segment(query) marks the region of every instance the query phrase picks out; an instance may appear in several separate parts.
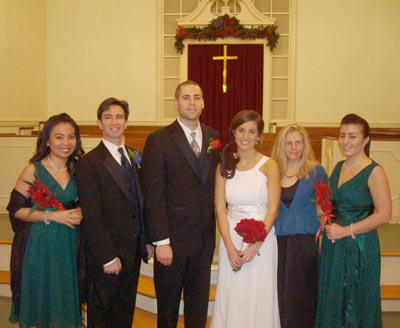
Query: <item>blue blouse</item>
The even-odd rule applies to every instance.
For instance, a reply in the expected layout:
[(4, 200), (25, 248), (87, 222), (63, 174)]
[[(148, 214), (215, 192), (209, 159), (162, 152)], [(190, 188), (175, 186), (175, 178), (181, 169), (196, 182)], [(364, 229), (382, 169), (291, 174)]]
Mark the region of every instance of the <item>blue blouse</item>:
[(327, 173), (321, 165), (317, 165), (315, 168), (315, 172), (310, 172), (309, 178), (304, 177), (300, 179), (295, 195), (290, 207), (288, 209), (281, 201), (280, 203), (279, 214), (274, 224), (276, 235), (315, 234), (320, 225), (320, 221), (317, 215), (315, 202), (311, 201), (315, 198), (315, 193), (312, 184), (317, 183), (318, 179), (321, 179), (322, 183), (327, 183)]

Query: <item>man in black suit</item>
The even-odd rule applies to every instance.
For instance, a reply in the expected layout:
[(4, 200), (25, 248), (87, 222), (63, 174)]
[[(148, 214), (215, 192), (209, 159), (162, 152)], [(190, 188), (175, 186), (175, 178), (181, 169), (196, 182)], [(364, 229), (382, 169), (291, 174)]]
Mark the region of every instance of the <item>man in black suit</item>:
[(77, 169), (77, 180), (79, 197), (84, 217), (81, 227), (89, 269), (88, 316), (88, 327), (124, 327), (132, 327), (141, 258), (146, 261), (152, 254), (152, 245), (145, 245), (145, 231), (143, 221), (143, 200), (142, 191), (136, 164), (133, 160), (132, 151), (127, 149), (124, 145), (124, 132), (128, 124), (129, 108), (128, 103), (114, 98), (108, 98), (101, 103), (97, 111), (98, 125), (102, 132), (103, 138), (99, 145), (91, 151), (79, 161)]
[(215, 150), (208, 151), (210, 139), (218, 139), (218, 132), (199, 123), (199, 118), (204, 106), (203, 94), (200, 86), (195, 81), (185, 81), (178, 86), (175, 93), (175, 105), (178, 111), (178, 119), (171, 124), (149, 135), (145, 145), (141, 170), (145, 197), (145, 221), (149, 228), (151, 239), (156, 246), (154, 268), (154, 277), (158, 310), (158, 327), (176, 327), (182, 290), (184, 297), (184, 314), (185, 328), (205, 327), (207, 315), (211, 266), (215, 244), (214, 190), (215, 172), (218, 158)]

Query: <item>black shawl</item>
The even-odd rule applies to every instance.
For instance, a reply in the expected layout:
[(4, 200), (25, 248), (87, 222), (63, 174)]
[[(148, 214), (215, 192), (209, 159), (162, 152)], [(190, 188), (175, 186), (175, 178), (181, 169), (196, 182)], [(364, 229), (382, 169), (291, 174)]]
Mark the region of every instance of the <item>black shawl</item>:
[(15, 234), (12, 243), (10, 267), (11, 275), (11, 284), (12, 298), (14, 305), (14, 313), (19, 316), (21, 292), (22, 270), (22, 265), (26, 246), (30, 230), (31, 223), (16, 219), (14, 216), (19, 209), (24, 208), (31, 207), (31, 203), (26, 197), (13, 188), (7, 209), (9, 212), (10, 223)]

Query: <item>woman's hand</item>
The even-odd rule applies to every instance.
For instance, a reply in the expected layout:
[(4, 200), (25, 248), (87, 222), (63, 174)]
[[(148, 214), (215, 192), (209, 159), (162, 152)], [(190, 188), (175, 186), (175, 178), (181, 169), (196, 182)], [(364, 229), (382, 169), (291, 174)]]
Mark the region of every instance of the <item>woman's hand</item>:
[(350, 227), (343, 227), (335, 223), (334, 223), (330, 225), (326, 225), (325, 227), (327, 238), (332, 241), (341, 239), (350, 235), (349, 230)]
[(230, 264), (233, 269), (238, 269), (243, 265), (243, 261), (239, 251), (232, 245), (228, 247), (226, 247), (226, 249), (227, 253)]
[(58, 211), (48, 211), (47, 214), (47, 218), (51, 221), (49, 222), (53, 221), (58, 223), (63, 224), (73, 229), (75, 225), (80, 225), (82, 218), (82, 212), (80, 208), (76, 208), (74, 209)]
[(243, 263), (243, 264), (247, 262), (251, 262), (254, 258), (256, 256), (259, 254), (259, 250), (262, 244), (262, 242), (259, 242), (250, 244), (249, 245), (244, 251), (240, 251), (239, 253), (242, 259)]

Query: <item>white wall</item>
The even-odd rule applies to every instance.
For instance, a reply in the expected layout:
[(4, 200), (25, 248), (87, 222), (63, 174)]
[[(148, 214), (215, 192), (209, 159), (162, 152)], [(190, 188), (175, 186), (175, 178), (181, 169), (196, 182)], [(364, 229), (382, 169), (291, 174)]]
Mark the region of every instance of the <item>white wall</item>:
[(62, 112), (67, 112), (78, 121), (95, 121), (97, 108), (101, 101), (108, 97), (113, 96), (127, 100), (131, 109), (131, 120), (140, 121), (153, 121), (156, 117), (156, 27), (156, 0), (137, 1), (133, 0), (0, 0), (0, 99), (0, 121), (34, 121), (45, 120), (48, 116)]
[(374, 123), (400, 124), (400, 63), (398, 56), (400, 49), (400, 21), (398, 17), (400, 10), (400, 1), (396, 0), (338, 0), (334, 1), (322, 0), (298, 0), (297, 17), (296, 106), (296, 120), (300, 122), (315, 123), (325, 123), (338, 122), (343, 115), (354, 111)]
[[(0, 0), (0, 21), (4, 29), (0, 29), (0, 122), (15, 120), (19, 121), (42, 120), (53, 114), (65, 111), (69, 113), (80, 123), (94, 123), (96, 108), (105, 97), (114, 96), (125, 99), (130, 103), (132, 111), (131, 121), (152, 124), (157, 124), (157, 61), (157, 9), (161, 2), (154, 0), (141, 1), (135, 0)], [(366, 117), (373, 126), (400, 126), (400, 63), (397, 59), (400, 48), (400, 21), (397, 16), (400, 11), (400, 0), (335, 0), (292, 0), (296, 7), (297, 24), (292, 34), (297, 37), (296, 49), (295, 98), (295, 120), (307, 126), (317, 125), (336, 126), (344, 113), (355, 112)]]
[(0, 120), (42, 120), (47, 118), (46, 89), (46, 0), (0, 0), (0, 116)]
[(127, 0), (110, 1), (106, 0), (47, 0), (47, 59), (48, 105), (49, 114), (55, 114), (61, 112), (69, 112), (77, 121), (91, 121), (96, 120), (96, 111), (101, 101), (111, 96), (124, 99), (129, 102), (131, 111), (131, 120), (140, 121), (155, 120), (156, 111), (156, 0), (137, 1)]

